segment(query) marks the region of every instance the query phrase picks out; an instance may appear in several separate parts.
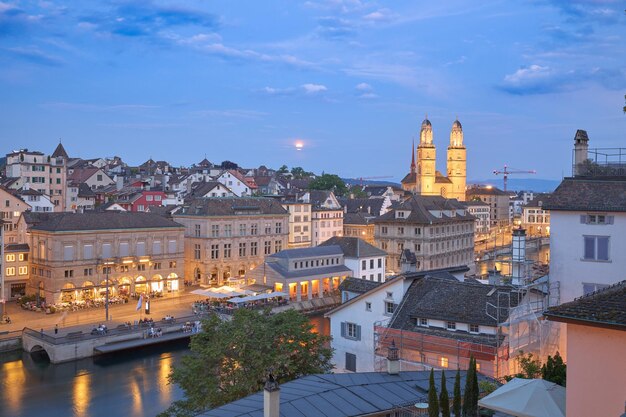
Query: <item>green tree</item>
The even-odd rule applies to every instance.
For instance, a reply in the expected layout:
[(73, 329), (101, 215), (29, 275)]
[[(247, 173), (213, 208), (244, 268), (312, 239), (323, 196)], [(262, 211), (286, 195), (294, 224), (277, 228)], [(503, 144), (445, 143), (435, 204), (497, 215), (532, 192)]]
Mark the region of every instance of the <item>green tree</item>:
[(463, 417), (475, 417), (477, 414), (477, 408), (478, 394), (476, 368), (476, 364), (475, 359), (471, 355), (469, 367), (467, 371), (465, 389), (463, 403)]
[(293, 177), (293, 178), (298, 179), (308, 178), (314, 175), (312, 174), (314, 173), (305, 171), (302, 167), (294, 167), (291, 169), (291, 173)]
[(441, 384), (441, 392), (439, 398), (439, 403), (441, 411), (441, 417), (450, 417), (450, 410), (449, 397), (446, 385), (445, 373), (442, 369)]
[(435, 384), (434, 373), (434, 369), (431, 368), (430, 378), (429, 382), (428, 399), (428, 413), (429, 417), (439, 417), (439, 409), (438, 398)]
[(514, 376), (521, 378), (530, 379), (540, 378), (541, 374), (541, 364), (540, 360), (531, 353), (526, 354), (520, 350), (516, 360), (520, 368), (520, 372)]
[(461, 417), (461, 405), (462, 401), (461, 394), (461, 382), (460, 369), (457, 369), (457, 372), (455, 378), (453, 398), (453, 410), (455, 417)]
[(222, 321), (216, 314), (202, 321), (202, 331), (191, 338), (191, 353), (183, 357), (180, 364), (174, 368), (169, 377), (170, 383), (177, 383), (185, 391), (185, 399), (173, 403), (161, 416), (188, 416), (197, 414), (202, 411), (236, 400), (261, 390), (269, 369), (280, 383), (286, 382), (304, 375), (329, 372), (332, 367), (330, 361), (333, 351), (327, 346), (330, 338), (313, 332), (313, 326), (305, 316), (291, 309), (271, 316), (269, 310), (262, 312), (240, 309), (235, 312), (231, 321)]
[(289, 171), (287, 165), (283, 165), (277, 170), (277, 174), (282, 175), (287, 174)]
[(566, 369), (567, 367), (563, 360), (558, 351), (557, 351), (554, 357), (548, 356), (546, 363), (542, 366), (541, 371), (541, 375), (543, 379), (560, 385), (566, 387)]
[(309, 188), (312, 190), (328, 190), (333, 191), (337, 195), (343, 195), (347, 193), (347, 188), (343, 180), (339, 176), (332, 174), (324, 174), (316, 178), (309, 183)]

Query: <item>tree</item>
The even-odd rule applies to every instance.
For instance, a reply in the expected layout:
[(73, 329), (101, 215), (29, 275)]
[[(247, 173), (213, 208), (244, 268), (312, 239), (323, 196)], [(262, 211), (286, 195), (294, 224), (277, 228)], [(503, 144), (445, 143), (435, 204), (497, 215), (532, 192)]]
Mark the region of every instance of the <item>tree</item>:
[(238, 164), (228, 160), (225, 160), (220, 164), (221, 168), (226, 170), (230, 169), (234, 169), (235, 170), (239, 168)]
[(240, 309), (235, 312), (231, 321), (222, 321), (216, 314), (202, 321), (202, 331), (191, 338), (191, 354), (183, 357), (181, 362), (169, 376), (170, 383), (176, 383), (184, 390), (186, 399), (174, 402), (161, 416), (190, 416), (211, 408), (236, 400), (261, 390), (267, 375), (270, 370), (279, 383), (283, 383), (304, 375), (329, 372), (331, 368), (332, 350), (327, 346), (330, 338), (311, 331), (314, 327), (305, 316), (291, 309), (271, 316), (269, 310), (260, 313), (252, 310)]
[(464, 396), (463, 403), (463, 417), (475, 417), (477, 414), (478, 391), (477, 382), (476, 368), (476, 364), (475, 359), (471, 355), (469, 367), (466, 376), (466, 380)]
[(430, 378), (429, 382), (428, 399), (428, 413), (429, 417), (439, 417), (439, 407), (437, 394), (434, 377), (434, 369), (431, 368)]
[(453, 398), (453, 410), (455, 417), (461, 417), (461, 401), (462, 403), (461, 394), (461, 382), (460, 369), (457, 369), (457, 372), (455, 378)]
[(520, 372), (514, 376), (516, 377), (530, 379), (539, 378), (541, 375), (541, 364), (540, 360), (531, 353), (526, 354), (520, 350), (516, 360), (520, 368)]
[(314, 190), (328, 190), (332, 191), (337, 195), (343, 195), (347, 192), (347, 188), (343, 180), (339, 176), (332, 174), (324, 174), (309, 182), (309, 189)]
[(563, 360), (558, 351), (557, 351), (554, 357), (548, 356), (546, 363), (541, 367), (541, 375), (543, 379), (560, 385), (566, 387), (566, 369), (567, 367)]
[(441, 417), (450, 417), (450, 409), (449, 398), (446, 383), (445, 373), (442, 369), (441, 384), (441, 391), (439, 399), (439, 403), (441, 411)]
[(289, 171), (287, 165), (283, 165), (277, 170), (277, 174), (282, 175), (287, 174)]
[(314, 175), (312, 174), (314, 173), (305, 171), (302, 167), (294, 167), (291, 169), (291, 173), (294, 179), (301, 179), (308, 178)]

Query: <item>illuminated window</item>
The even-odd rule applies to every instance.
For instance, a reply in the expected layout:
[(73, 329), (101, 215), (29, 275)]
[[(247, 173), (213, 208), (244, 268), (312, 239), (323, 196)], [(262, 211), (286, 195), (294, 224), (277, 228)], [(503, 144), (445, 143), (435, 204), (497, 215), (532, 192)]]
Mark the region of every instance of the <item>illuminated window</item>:
[(28, 271), (28, 267), (26, 266), (20, 266), (18, 269), (18, 274), (21, 275), (27, 275)]
[(440, 367), (444, 368), (448, 368), (448, 366), (449, 362), (447, 357), (440, 357), (439, 363)]
[(480, 371), (481, 367), (480, 369), (480, 363), (476, 363), (476, 370), (479, 371)]
[(14, 262), (15, 260), (15, 254), (7, 254), (6, 257), (6, 261), (9, 262)]
[(15, 267), (10, 267), (6, 268), (6, 276), (14, 276), (15, 274)]

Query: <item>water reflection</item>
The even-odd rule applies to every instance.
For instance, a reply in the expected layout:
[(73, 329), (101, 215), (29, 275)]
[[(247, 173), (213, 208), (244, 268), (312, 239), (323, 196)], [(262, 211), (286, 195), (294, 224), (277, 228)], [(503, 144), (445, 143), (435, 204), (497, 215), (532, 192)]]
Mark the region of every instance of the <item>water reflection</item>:
[(2, 408), (10, 415), (17, 415), (20, 405), (23, 400), (23, 391), (26, 380), (26, 374), (25, 374), (22, 362), (18, 360), (14, 360), (9, 362), (3, 363), (0, 367), (0, 373), (2, 379), (1, 390), (6, 393), (6, 397), (5, 401), (2, 401)]
[(73, 406), (74, 416), (79, 417), (84, 417), (89, 415), (88, 411), (91, 399), (90, 397), (91, 389), (91, 375), (87, 372), (75, 376), (73, 386)]

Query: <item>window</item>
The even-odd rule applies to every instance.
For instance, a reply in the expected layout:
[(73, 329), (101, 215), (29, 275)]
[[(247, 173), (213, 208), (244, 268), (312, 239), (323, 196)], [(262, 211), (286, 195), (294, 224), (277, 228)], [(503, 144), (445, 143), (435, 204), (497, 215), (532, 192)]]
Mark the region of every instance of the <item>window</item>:
[(159, 241), (153, 241), (152, 250), (152, 254), (155, 255), (160, 255), (161, 253), (161, 242)]
[(70, 261), (74, 260), (74, 248), (75, 247), (67, 245), (69, 246), (64, 246), (64, 256), (63, 260), (66, 261)]
[(346, 352), (346, 362), (345, 369), (348, 371), (356, 372), (356, 355), (351, 353)]
[(15, 274), (15, 267), (10, 267), (6, 268), (6, 276), (14, 276)]
[(368, 269), (366, 268), (367, 266), (367, 262), (366, 260), (362, 260), (362, 269), (364, 270)]
[(65, 270), (64, 273), (65, 278), (69, 278), (73, 277), (73, 270)]
[(428, 319), (426, 318), (420, 318), (419, 321), (419, 326), (426, 327), (428, 327)]
[(378, 268), (382, 268), (382, 258), (379, 258), (378, 261)]
[(162, 200), (162, 196), (160, 195), (155, 195), (154, 197), (155, 201), (160, 201)]
[(250, 235), (257, 235), (258, 233), (258, 224), (251, 224), (250, 231)]
[(404, 227), (398, 227), (398, 233), (399, 235), (403, 235), (404, 233)]
[(346, 322), (341, 322), (341, 336), (348, 339), (357, 340), (361, 340), (361, 326), (354, 323)]
[(583, 283), (583, 295), (587, 295), (594, 292), (608, 287), (609, 285), (605, 284), (591, 283)]
[(136, 256), (145, 256), (145, 242), (137, 242), (136, 247)]
[(372, 308), (372, 306), (371, 302), (367, 302), (366, 301), (365, 306), (366, 311), (372, 311), (371, 306)]
[(170, 261), (169, 264), (169, 268), (176, 268), (177, 263), (175, 262), (177, 261)]
[(264, 254), (267, 255), (271, 254), (271, 242), (269, 241), (265, 241), (264, 244)]
[(449, 364), (448, 358), (446, 357), (440, 357), (439, 362), (440, 367), (444, 368), (448, 368)]
[(390, 315), (394, 313), (395, 308), (395, 304), (392, 302), (386, 301), (385, 304), (385, 314)]
[(194, 247), (194, 259), (198, 260), (201, 259), (201, 245), (199, 244), (195, 244)]
[(110, 267), (103, 267), (103, 271), (102, 269), (103, 274), (111, 274), (112, 272), (112, 267), (108, 266)]
[(282, 241), (278, 240), (276, 241), (275, 242), (275, 252), (280, 252), (282, 249)]
[(124, 257), (129, 255), (129, 243), (127, 242), (121, 242), (119, 245), (119, 255), (122, 257)]
[(381, 234), (387, 234), (388, 232), (388, 228), (386, 226), (382, 226), (381, 229)]
[(246, 224), (240, 224), (239, 227), (239, 235), (241, 236), (245, 236), (246, 234), (247, 229)]
[(265, 223), (264, 232), (266, 235), (271, 234), (271, 223)]
[(196, 237), (200, 237), (201, 235), (201, 225), (199, 224), (195, 224), (194, 231), (194, 236)]
[(449, 321), (445, 324), (447, 325), (447, 329), (450, 330), (455, 330), (456, 328), (456, 323), (454, 322)]
[(471, 324), (470, 323), (469, 328), (470, 333), (479, 333), (479, 325)]
[(155, 262), (153, 265), (153, 269), (156, 270), (160, 270), (162, 266), (163, 265), (159, 262)]
[(421, 235), (421, 228), (415, 228), (414, 231), (415, 235)]
[(372, 258), (370, 261), (370, 269), (373, 269), (374, 267), (374, 261)]
[(87, 276), (92, 276), (93, 274), (93, 269), (91, 268), (85, 268), (84, 270), (84, 274), (82, 275)]
[(28, 261), (28, 253), (24, 253), (26, 254), (19, 254), (18, 257), (19, 261)]
[(219, 225), (211, 225), (211, 237), (219, 237)]
[(613, 224), (614, 216), (601, 215), (597, 214), (589, 214), (585, 215), (581, 215), (581, 223), (585, 224), (596, 225), (604, 225)]
[(377, 276), (378, 283), (379, 282), (383, 281), (382, 280), (382, 273), (378, 273)]
[(230, 237), (232, 234), (232, 225), (229, 224), (224, 226), (224, 236), (226, 237)]
[(153, 201), (153, 195), (147, 195), (146, 197), (146, 201), (151, 201), (149, 202)]
[(584, 248), (583, 259), (589, 261), (609, 261), (609, 236), (584, 236)]
[(177, 241), (175, 240), (169, 240), (168, 243), (168, 252), (172, 254), (175, 253), (176, 253), (177, 245)]
[(103, 180), (102, 174), (98, 174), (97, 177), (97, 181), (102, 181), (102, 178)]
[(240, 243), (239, 244), (239, 257), (245, 257), (246, 255), (246, 243), (242, 243), (244, 242)]
[(146, 265), (145, 263), (141, 263), (137, 265), (137, 270), (140, 271), (145, 271), (146, 269)]
[(15, 254), (7, 254), (6, 257), (6, 261), (9, 262), (14, 262), (16, 258), (15, 259)]
[(276, 223), (275, 224), (275, 233), (277, 234), (281, 234), (282, 232), (282, 223), (278, 222)]
[(231, 256), (231, 244), (225, 244), (223, 245), (224, 251), (224, 258), (230, 258)]
[(257, 242), (251, 242), (250, 245), (250, 255), (253, 256), (257, 256), (258, 251), (257, 250)]

